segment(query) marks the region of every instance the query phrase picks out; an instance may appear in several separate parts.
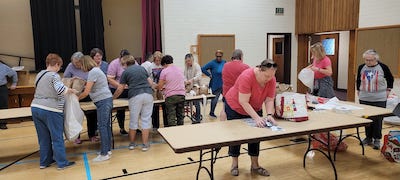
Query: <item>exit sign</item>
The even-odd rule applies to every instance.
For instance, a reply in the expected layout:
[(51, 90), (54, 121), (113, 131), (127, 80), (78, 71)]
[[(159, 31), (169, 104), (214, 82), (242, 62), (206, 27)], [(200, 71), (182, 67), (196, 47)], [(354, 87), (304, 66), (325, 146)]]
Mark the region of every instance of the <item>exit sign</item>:
[(275, 15), (284, 15), (284, 8), (276, 8), (275, 13)]

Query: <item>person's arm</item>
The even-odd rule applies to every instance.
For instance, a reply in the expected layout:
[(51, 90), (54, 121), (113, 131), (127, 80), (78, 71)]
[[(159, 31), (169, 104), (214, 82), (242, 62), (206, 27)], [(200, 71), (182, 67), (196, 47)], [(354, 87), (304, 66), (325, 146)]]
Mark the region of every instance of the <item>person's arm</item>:
[(387, 83), (387, 88), (386, 92), (387, 96), (388, 97), (393, 87), (394, 79), (394, 78), (389, 68), (384, 64), (380, 63), (380, 64), (382, 68), (384, 73), (384, 77)]
[(166, 80), (160, 79), (157, 85), (157, 87), (159, 90), (163, 90), (164, 89), (165, 81)]
[(15, 70), (14, 70), (10, 68), (7, 76), (10, 77), (12, 77), (12, 83), (10, 89), (12, 90), (16, 89), (17, 84), (18, 80), (18, 76)]
[(315, 66), (311, 66), (311, 69), (314, 71), (316, 71), (328, 76), (331, 76), (332, 74), (332, 68), (331, 66), (327, 66), (324, 68), (320, 68)]
[(88, 81), (86, 84), (84, 91), (79, 95), (79, 100), (83, 99), (88, 96), (95, 82), (91, 81)]
[(117, 87), (121, 84), (115, 79), (116, 77), (117, 76), (110, 75), (107, 74), (107, 77), (108, 83), (112, 85), (112, 87)]
[(262, 117), (260, 117), (249, 103), (251, 94), (244, 94), (239, 92), (239, 103), (243, 108), (246, 113), (255, 121), (257, 126), (260, 127), (264, 127), (265, 125), (265, 123)]
[(192, 80), (192, 84), (193, 82), (194, 81), (199, 81), (201, 79), (202, 75), (202, 71), (200, 65), (196, 63), (193, 67), (194, 67), (195, 75), (193, 79)]
[(202, 74), (203, 72), (206, 76), (211, 77), (211, 75), (209, 71), (209, 70), (211, 67), (211, 62), (213, 61), (211, 61), (209, 62), (201, 68)]
[(271, 122), (271, 123), (275, 125), (277, 124), (274, 118), (273, 119), (274, 109), (274, 98), (267, 97), (265, 101), (264, 102), (267, 114), (267, 115), (266, 119)]
[(115, 92), (114, 91), (113, 99), (117, 99), (121, 94), (123, 92), (124, 88), (126, 85), (127, 84), (118, 84), (120, 85), (116, 86), (117, 88)]

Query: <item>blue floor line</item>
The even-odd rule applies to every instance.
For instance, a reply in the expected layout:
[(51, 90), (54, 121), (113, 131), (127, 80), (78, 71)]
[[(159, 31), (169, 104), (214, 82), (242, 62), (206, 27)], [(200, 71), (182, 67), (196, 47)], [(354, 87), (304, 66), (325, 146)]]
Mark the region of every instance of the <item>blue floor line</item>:
[(87, 180), (92, 180), (90, 169), (89, 163), (88, 161), (87, 154), (85, 153), (83, 153), (84, 164), (87, 178)]

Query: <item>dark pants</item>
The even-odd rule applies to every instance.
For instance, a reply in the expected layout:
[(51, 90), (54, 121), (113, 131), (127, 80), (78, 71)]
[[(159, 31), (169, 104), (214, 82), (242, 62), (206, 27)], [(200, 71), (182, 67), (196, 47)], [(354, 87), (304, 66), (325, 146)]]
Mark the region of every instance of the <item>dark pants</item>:
[[(125, 113), (125, 109), (121, 109), (123, 110), (117, 110), (117, 111), (116, 115), (117, 119), (120, 129), (124, 129)], [(124, 89), (124, 90), (119, 97), (120, 98), (128, 98), (128, 89)], [(117, 89), (111, 88), (110, 88), (110, 89), (113, 95), (116, 90)]]
[[(90, 112), (85, 112), (85, 114), (87, 121), (87, 127), (88, 137), (90, 138), (95, 136), (95, 133), (97, 129), (97, 112), (95, 111), (88, 111)], [(85, 102), (92, 101), (88, 95), (87, 97), (81, 100), (81, 102)]]
[(174, 95), (169, 97), (168, 96), (165, 100), (165, 103), (167, 112), (168, 126), (184, 125), (184, 108), (185, 96), (183, 95)]
[[(237, 119), (252, 118), (248, 115), (243, 115), (238, 113), (229, 106), (227, 102), (225, 102), (225, 112), (227, 116), (227, 120), (235, 120)], [(248, 155), (251, 156), (259, 156), (260, 141), (255, 143), (248, 143)], [(238, 157), (240, 154), (240, 145), (237, 145), (233, 146), (229, 146), (229, 149), (228, 154), (233, 157)], [(256, 113), (261, 116), (262, 116), (262, 110), (261, 110)]]
[[(372, 117), (367, 118), (372, 120), (372, 124), (371, 122), (370, 126), (366, 126), (365, 129), (366, 136), (367, 138), (380, 139), (382, 138), (382, 126), (383, 116), (372, 116)], [(386, 101), (384, 101), (372, 102), (359, 100), (360, 104), (362, 104), (374, 106), (379, 107), (386, 108)]]
[(214, 112), (219, 99), (220, 94), (221, 96), (222, 91), (222, 87), (218, 89), (212, 91), (212, 94), (216, 96), (211, 100), (210, 111), (210, 113), (208, 114), (213, 115), (215, 116), (215, 112)]
[[(8, 109), (8, 89), (6, 85), (1, 85), (0, 88), (0, 109)], [(3, 120), (0, 120), (0, 124), (4, 124), (5, 125), (7, 121)]]
[(168, 121), (167, 117), (166, 108), (165, 104), (160, 105), (158, 104), (154, 104), (153, 108), (153, 112), (151, 118), (152, 116), (152, 122), (153, 128), (157, 128), (156, 129), (160, 127), (160, 122), (159, 113), (160, 115), (159, 111), (161, 105), (162, 108), (163, 114), (163, 121), (164, 127), (168, 127)]

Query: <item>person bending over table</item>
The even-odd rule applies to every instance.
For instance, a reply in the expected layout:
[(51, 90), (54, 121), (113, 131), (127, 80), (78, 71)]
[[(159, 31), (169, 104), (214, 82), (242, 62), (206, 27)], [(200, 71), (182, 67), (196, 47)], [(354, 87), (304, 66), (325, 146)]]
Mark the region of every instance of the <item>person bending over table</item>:
[(98, 162), (103, 161), (110, 159), (111, 151), (111, 140), (112, 134), (110, 126), (111, 126), (111, 113), (113, 106), (112, 95), (110, 89), (108, 88), (108, 84), (106, 76), (102, 70), (97, 65), (95, 61), (89, 56), (83, 56), (81, 59), (82, 65), (81, 67), (84, 72), (88, 72), (88, 77), (85, 89), (79, 96), (79, 99), (82, 99), (89, 95), (93, 101), (96, 107), (97, 111), (98, 123), (98, 127), (100, 135), (101, 145), (101, 149), (100, 153), (97, 157), (93, 159), (94, 162)]
[(167, 55), (162, 58), (161, 63), (164, 68), (161, 72), (158, 87), (161, 91), (162, 90), (165, 97), (165, 103), (168, 122), (168, 126), (175, 126), (184, 124), (184, 111), (185, 93), (184, 78), (183, 71), (179, 68), (173, 64), (173, 56)]
[(138, 128), (139, 120), (139, 116), (140, 114), (142, 133), (142, 140), (143, 142), (142, 151), (147, 151), (150, 147), (150, 143), (148, 142), (149, 132), (152, 127), (152, 121), (151, 117), (152, 113), (153, 105), (152, 87), (151, 86), (153, 83), (144, 67), (135, 65), (135, 60), (133, 56), (129, 55), (121, 57), (121, 64), (125, 67), (127, 67), (122, 74), (119, 84), (114, 94), (113, 99), (117, 98), (123, 91), (127, 84), (128, 86), (129, 110), (130, 110), (129, 136), (130, 140), (129, 149), (132, 150), (135, 148), (135, 140), (136, 132)]
[(63, 84), (59, 75), (57, 72), (62, 68), (63, 61), (59, 55), (50, 53), (46, 58), (46, 65), (47, 69), (39, 72), (36, 77), (35, 82), (35, 93), (31, 105), (32, 117), (36, 129), (40, 148), (39, 152), (40, 156), (40, 169), (44, 169), (50, 166), (54, 163), (57, 163), (58, 170), (62, 170), (75, 164), (75, 162), (68, 161), (66, 157), (66, 153), (63, 135), (64, 129), (64, 94), (69, 93), (77, 93), (76, 89), (68, 88)]
[[(254, 68), (250, 68), (243, 71), (236, 81), (233, 87), (229, 89), (225, 97), (226, 102), (225, 105), (225, 111), (227, 116), (227, 120), (241, 119), (246, 118), (252, 118), (256, 123), (257, 127), (264, 128), (267, 120), (273, 124), (277, 124), (272, 116), (274, 109), (274, 102), (276, 82), (275, 74), (277, 66), (272, 59), (268, 59), (261, 62), (262, 63)], [(267, 170), (259, 166), (258, 158), (259, 154), (260, 142), (248, 143), (248, 154), (251, 159), (251, 166), (250, 171), (252, 173), (264, 176), (269, 176), (270, 174)], [(229, 155), (232, 156), (231, 175), (235, 176), (239, 176), (238, 161), (238, 157), (240, 154), (240, 145), (229, 146)], [(262, 117), (262, 106), (264, 102), (267, 113), (266, 119)]]
[[(0, 60), (0, 109), (8, 109), (8, 97), (9, 91), (7, 87), (7, 77), (12, 77), (12, 85), (10, 86), (10, 90), (12, 90), (16, 89), (16, 87), (18, 80), (18, 76), (16, 72), (8, 66), (2, 62)], [(7, 125), (6, 127), (7, 121), (5, 120), (0, 120), (0, 129), (7, 129)]]
[[(386, 107), (387, 98), (393, 86), (394, 79), (390, 70), (386, 65), (381, 62), (379, 58), (379, 54), (374, 50), (370, 49), (363, 53), (363, 58), (366, 62), (358, 67), (357, 80), (357, 90), (360, 104), (363, 104), (385, 108)], [(366, 138), (362, 142), (363, 144), (368, 145), (373, 145), (373, 149), (379, 150), (381, 145), (380, 141), (382, 137), (382, 124), (383, 116), (375, 116), (368, 118), (374, 121), (370, 125), (365, 127)]]

